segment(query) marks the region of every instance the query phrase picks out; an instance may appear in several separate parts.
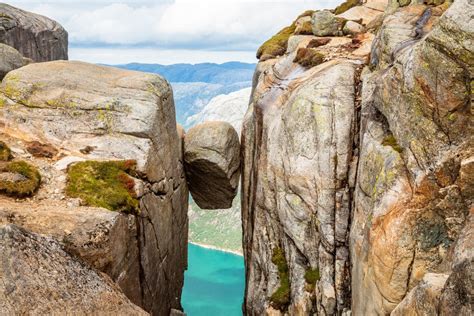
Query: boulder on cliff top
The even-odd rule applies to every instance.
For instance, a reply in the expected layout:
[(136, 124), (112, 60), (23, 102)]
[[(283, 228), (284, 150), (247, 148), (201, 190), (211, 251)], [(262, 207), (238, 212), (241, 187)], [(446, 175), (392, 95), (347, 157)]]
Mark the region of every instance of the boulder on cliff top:
[(339, 36), (343, 35), (342, 30), (344, 26), (345, 20), (344, 18), (338, 17), (331, 12), (327, 10), (317, 11), (313, 13), (312, 18), (312, 26), (313, 34), (317, 36)]
[(68, 60), (68, 34), (60, 24), (46, 17), (19, 9), (4, 3), (0, 3), (0, 42), (13, 47), (19, 51), (23, 56), (39, 62), (63, 59)]
[(0, 314), (4, 315), (19, 314), (86, 314), (147, 315), (144, 311), (130, 302), (127, 298), (109, 278), (77, 260), (63, 250), (62, 246), (56, 241), (50, 238), (36, 235), (14, 225), (0, 225), (0, 250), (2, 257), (0, 264), (0, 281), (4, 286), (0, 294)]
[(185, 136), (184, 149), (184, 155), (185, 167), (189, 188), (193, 198), (198, 205), (204, 209), (226, 209), (231, 207), (233, 199), (236, 196), (240, 173), (240, 149), (239, 138), (234, 128), (227, 122), (214, 121), (212, 122), (205, 122), (190, 129)]
[(10, 46), (4, 44), (0, 44), (0, 80), (4, 78), (7, 73), (13, 70), (25, 66), (26, 62), (22, 55), (14, 48)]

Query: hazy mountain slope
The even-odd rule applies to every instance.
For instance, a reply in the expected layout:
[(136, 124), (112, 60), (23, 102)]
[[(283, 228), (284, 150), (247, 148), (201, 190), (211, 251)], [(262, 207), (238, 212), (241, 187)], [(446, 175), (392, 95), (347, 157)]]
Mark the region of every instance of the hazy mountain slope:
[(231, 123), (240, 136), (242, 121), (248, 106), (248, 102), (251, 92), (251, 87), (214, 97), (200, 112), (187, 118), (186, 125), (191, 126), (206, 121), (225, 121)]
[(150, 64), (132, 63), (124, 65), (116, 65), (116, 67), (121, 68), (146, 72), (157, 73), (163, 76), (170, 82), (200, 82), (224, 84), (231, 84), (251, 80), (255, 66), (255, 64), (251, 64), (236, 62), (227, 62), (229, 63), (217, 64), (212, 63), (190, 64), (176, 64), (170, 65)]

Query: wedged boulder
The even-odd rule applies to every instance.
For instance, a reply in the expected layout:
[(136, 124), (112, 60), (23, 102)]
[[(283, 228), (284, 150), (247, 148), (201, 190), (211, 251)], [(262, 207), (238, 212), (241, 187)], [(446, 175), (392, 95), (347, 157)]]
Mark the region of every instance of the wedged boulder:
[(7, 73), (13, 70), (25, 66), (26, 62), (21, 54), (17, 50), (10, 46), (4, 44), (0, 44), (0, 80), (2, 80)]
[[(188, 195), (181, 155), (181, 141), (177, 131), (172, 91), (169, 84), (160, 76), (71, 61), (54, 61), (42, 63), (34, 63), (8, 73), (0, 86), (0, 113), (1, 139), (11, 146), (14, 158), (25, 160), (38, 167), (43, 180), (41, 186), (32, 199), (34, 204), (40, 201), (46, 208), (62, 202), (80, 207), (84, 205), (120, 210), (127, 205), (140, 216), (132, 216), (132, 231), (139, 251), (135, 259), (133, 242), (127, 249), (128, 257), (124, 261), (130, 260), (130, 268), (120, 266), (119, 262), (113, 262), (118, 270), (138, 270), (139, 282), (118, 281), (132, 300), (148, 311), (158, 315), (169, 315), (171, 308), (181, 310), (180, 299), (186, 265), (187, 241), (187, 211)], [(67, 223), (70, 219), (66, 214), (54, 217), (57, 226), (62, 228), (61, 220)], [(80, 220), (77, 224), (77, 232), (84, 224), (84, 231), (96, 231)], [(110, 239), (126, 237), (120, 235), (111, 225)], [(81, 243), (88, 239), (78, 239), (78, 252), (82, 252)], [(111, 187), (122, 189), (118, 197), (116, 190), (106, 190)], [(115, 277), (115, 273), (107, 267), (103, 269)], [(105, 248), (97, 252), (108, 251), (108, 243), (104, 241)], [(116, 254), (113, 259), (118, 261), (123, 254)], [(81, 254), (85, 257), (91, 255), (86, 252)], [(92, 194), (97, 187), (97, 195)], [(126, 225), (121, 225), (126, 233)]]
[(228, 122), (214, 121), (210, 121), (198, 125), (190, 129), (186, 134), (184, 140), (184, 157), (185, 167), (189, 189), (195, 202), (200, 207), (204, 209), (226, 209), (232, 207), (232, 202), (237, 193), (237, 189), (240, 175), (240, 147), (239, 138), (234, 128)]
[(19, 9), (4, 3), (0, 3), (0, 42), (16, 48), (23, 56), (38, 62), (57, 60), (68, 60), (68, 35), (64, 28), (58, 23), (46, 17)]
[(94, 314), (135, 315), (148, 315), (144, 311), (132, 303), (107, 276), (96, 271), (67, 253), (58, 242), (51, 238), (40, 236), (29, 232), (17, 226), (9, 224), (10, 225), (0, 225), (0, 251), (2, 255), (0, 262), (0, 283), (4, 286), (0, 293), (0, 315), (27, 314)]
[(33, 203), (23, 202), (13, 202), (0, 198), (0, 224), (14, 224), (35, 233), (55, 238), (61, 243), (67, 252), (80, 258), (98, 270), (107, 274), (120, 286), (122, 290), (133, 302), (140, 303), (141, 299), (136, 289), (140, 287), (138, 260), (137, 230), (134, 217), (100, 208), (72, 206), (60, 201), (53, 203), (37, 202)]

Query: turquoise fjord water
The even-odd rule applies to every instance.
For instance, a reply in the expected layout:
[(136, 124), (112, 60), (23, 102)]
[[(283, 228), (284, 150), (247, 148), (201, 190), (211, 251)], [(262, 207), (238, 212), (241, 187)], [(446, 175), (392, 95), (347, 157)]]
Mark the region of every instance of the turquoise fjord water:
[(241, 307), (243, 301), (245, 282), (245, 274), (243, 257), (231, 253), (205, 248), (192, 244), (188, 244), (188, 269), (185, 274), (185, 282), (182, 297), (182, 303), (184, 310), (188, 316), (237, 316), (242, 315)]

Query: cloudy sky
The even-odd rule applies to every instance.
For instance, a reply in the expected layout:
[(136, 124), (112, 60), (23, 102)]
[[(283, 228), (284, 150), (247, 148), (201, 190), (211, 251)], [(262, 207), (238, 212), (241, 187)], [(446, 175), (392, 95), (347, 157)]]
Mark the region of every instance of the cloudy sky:
[(192, 63), (205, 62), (223, 62), (232, 60), (255, 62), (255, 51), (261, 43), (284, 26), (289, 25), (296, 16), (307, 9), (334, 8), (341, 0), (219, 0), (125, 0), (121, 1), (101, 0), (43, 0), (29, 1), (14, 0), (7, 3), (26, 10), (45, 15), (54, 19), (61, 23), (69, 33), (70, 49), (70, 58), (92, 62), (115, 64), (133, 62), (140, 62), (168, 64), (182, 62)]

